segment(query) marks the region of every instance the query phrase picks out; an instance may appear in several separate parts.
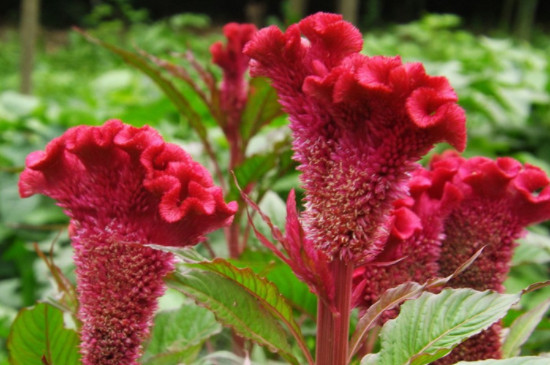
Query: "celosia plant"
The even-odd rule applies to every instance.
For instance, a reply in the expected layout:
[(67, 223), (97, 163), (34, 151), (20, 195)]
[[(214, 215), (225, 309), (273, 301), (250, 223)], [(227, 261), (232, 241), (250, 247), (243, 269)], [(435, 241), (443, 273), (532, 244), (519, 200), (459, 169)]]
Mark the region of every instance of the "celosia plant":
[(464, 111), (456, 104), (457, 97), (445, 78), (428, 76), (421, 64), (402, 64), (399, 57), (368, 57), (358, 53), (362, 48), (362, 34), (338, 15), (317, 13), (288, 28), (284, 34), (276, 26), (260, 30), (243, 51), (251, 57), (251, 74), (269, 77), (278, 93), (280, 102), (289, 116), (293, 139), (294, 158), (299, 162), (306, 203), (302, 218), (306, 238), (330, 260), (335, 289), (334, 302), (326, 308), (327, 297), (319, 302), (318, 319), (318, 340), (335, 345), (318, 347), (317, 356), (319, 363), (340, 364), (347, 355), (347, 332), (351, 290), (351, 275), (355, 264), (372, 261), (382, 250), (392, 203), (403, 196), (408, 175), (414, 168), (415, 162), (437, 142), (447, 141), (460, 150), (464, 149), (466, 136)]
[(135, 128), (114, 120), (99, 127), (80, 126), (70, 129), (62, 136), (51, 141), (44, 151), (35, 152), (29, 155), (19, 183), (21, 197), (26, 197), (39, 193), (54, 198), (70, 218), (70, 236), (75, 252), (79, 308), (78, 317), (82, 321), (81, 336), (81, 349), (84, 364), (135, 364), (141, 353), (141, 344), (148, 335), (158, 297), (164, 293), (163, 277), (173, 269), (173, 255), (146, 246), (152, 244), (171, 246), (189, 246), (200, 242), (206, 233), (230, 224), (236, 209), (235, 203), (225, 204), (221, 189), (213, 184), (210, 175), (204, 167), (193, 161), (185, 151), (173, 144), (165, 143), (157, 133), (149, 127)]
[[(268, 168), (259, 169), (245, 165), (247, 149), (251, 139), (266, 125), (282, 114), (274, 91), (265, 80), (251, 80), (248, 76), (249, 57), (242, 52), (244, 46), (258, 30), (253, 24), (228, 23), (222, 28), (226, 40), (215, 42), (210, 48), (213, 64), (222, 70), (222, 79), (212, 69), (211, 65), (199, 62), (190, 50), (180, 55), (183, 60), (177, 63), (149, 54), (143, 49), (137, 55), (92, 37), (88, 34), (80, 31), (89, 40), (120, 56), (130, 65), (145, 73), (158, 85), (199, 138), (214, 170), (214, 174), (223, 190), (225, 195), (237, 200), (241, 199), (236, 188), (230, 187), (232, 179), (222, 172), (233, 171), (245, 189), (250, 192), (252, 188), (260, 183), (268, 171), (277, 167), (277, 159), (264, 156), (258, 156)], [(242, 232), (241, 219), (243, 212), (239, 209), (235, 215), (233, 223), (225, 232), (229, 253), (232, 258), (238, 258), (246, 246), (247, 234)], [(223, 159), (219, 157), (208, 136), (208, 131), (201, 107), (206, 107), (209, 113), (210, 121), (218, 125), (223, 132), (229, 151), (228, 165), (224, 167), (220, 163)], [(167, 78), (163, 70), (175, 79), (183, 82), (186, 86), (186, 92), (180, 91), (172, 80)], [(288, 150), (287, 144), (283, 143), (278, 147), (280, 152)]]
[[(450, 281), (448, 286), (458, 288), (471, 288), (482, 291), (487, 289), (502, 293), (504, 289), (503, 285), (508, 273), (516, 241), (523, 233), (526, 226), (550, 219), (550, 182), (543, 171), (531, 165), (524, 166), (510, 158), (500, 158), (496, 160), (480, 157), (466, 159), (448, 151), (444, 155), (434, 157), (428, 170), (421, 168), (415, 171), (409, 185), (411, 197), (398, 203), (395, 212), (394, 227), (379, 260), (402, 260), (393, 266), (380, 268), (374, 265), (366, 265), (356, 271), (356, 285), (354, 289), (355, 304), (364, 309), (372, 305), (386, 290), (408, 281), (425, 282), (430, 278), (448, 276), (477, 251), (483, 248), (481, 255), (465, 272)], [(501, 327), (498, 323), (460, 345), (449, 355), (435, 363), (439, 364), (453, 364), (462, 360), (501, 359)], [(407, 227), (410, 220), (402, 217), (402, 209), (409, 209), (416, 214), (420, 224), (412, 235), (399, 234), (401, 226)], [(386, 316), (396, 316), (394, 311)]]
[[(51, 142), (44, 152), (31, 153), (20, 181), (21, 196), (43, 193), (57, 200), (71, 218), (70, 235), (74, 246), (80, 307), (82, 350), (85, 364), (135, 364), (142, 350), (164, 282), (210, 310), (236, 334), (268, 348), (293, 364), (342, 365), (356, 362), (354, 355), (363, 353), (362, 365), (449, 364), (457, 361), (501, 357), (501, 319), (522, 294), (503, 294), (503, 283), (507, 275), (514, 246), (526, 226), (550, 218), (550, 182), (541, 169), (509, 159), (463, 158), (453, 151), (434, 158), (427, 170), (416, 162), (438, 142), (447, 142), (461, 152), (466, 144), (465, 116), (446, 78), (427, 75), (421, 63), (403, 63), (399, 57), (362, 56), (362, 34), (338, 15), (318, 12), (283, 31), (273, 26), (258, 31), (251, 25), (230, 24), (223, 28), (228, 43), (212, 45), (213, 62), (224, 71), (221, 82), (188, 53), (187, 60), (193, 71), (146, 54), (149, 59), (190, 86), (207, 107), (225, 135), (229, 146), (229, 165), (247, 203), (264, 219), (277, 243), (273, 243), (250, 222), (258, 238), (317, 296), (317, 322), (315, 344), (307, 342), (294, 315), (302, 303), (292, 306), (275, 285), (259, 275), (219, 257), (208, 260), (192, 250), (161, 247), (194, 245), (212, 230), (235, 222), (225, 233), (231, 259), (239, 257), (248, 236), (242, 232), (236, 205), (224, 203), (222, 189), (215, 186), (206, 170), (175, 145), (165, 143), (150, 127), (134, 128), (113, 120), (100, 127), (77, 127)], [(269, 78), (290, 121), (294, 159), (298, 162), (305, 203), (303, 213), (297, 209), (294, 189), (287, 198), (285, 232), (283, 234), (247, 195), (265, 168), (259, 160), (247, 160), (245, 148), (253, 135), (280, 112), (268, 105), (272, 99), (264, 79), (245, 79), (249, 59), (251, 74)], [(192, 106), (164, 76), (138, 56), (97, 41), (153, 77), (197, 131), (223, 185), (225, 181), (205, 129)], [(181, 348), (182, 338), (166, 344), (166, 352), (143, 357), (148, 365), (159, 359), (186, 363), (193, 362), (203, 339), (193, 339)], [(354, 333), (349, 339), (350, 313), (355, 306), (360, 309)], [(286, 290), (294, 290), (286, 275), (276, 272)], [(248, 347), (233, 335), (236, 353)], [(377, 340), (380, 344), (379, 353), (371, 354)], [(533, 364), (540, 365), (541, 358), (531, 358)], [(384, 325), (378, 338), (376, 325)], [(233, 188), (224, 191), (232, 196)]]
[[(441, 245), (441, 253), (438, 260), (441, 275), (449, 275), (463, 260), (485, 245), (484, 252), (463, 274), (454, 279), (448, 284), (452, 287), (466, 287), (478, 290), (493, 290), (499, 292), (505, 292), (503, 284), (509, 271), (514, 247), (517, 245), (516, 241), (524, 232), (526, 226), (550, 219), (550, 181), (542, 170), (530, 165), (523, 166), (518, 162), (510, 158), (500, 158), (493, 160), (481, 157), (467, 159), (448, 153), (434, 159), (431, 164), (432, 179), (444, 179), (462, 192), (463, 198), (458, 206), (452, 210), (445, 222), (443, 231), (445, 238)], [(501, 358), (501, 325), (497, 323), (487, 330), (461, 344), (448, 356), (437, 362), (437, 364), (453, 364), (460, 360), (480, 360), (494, 358)]]

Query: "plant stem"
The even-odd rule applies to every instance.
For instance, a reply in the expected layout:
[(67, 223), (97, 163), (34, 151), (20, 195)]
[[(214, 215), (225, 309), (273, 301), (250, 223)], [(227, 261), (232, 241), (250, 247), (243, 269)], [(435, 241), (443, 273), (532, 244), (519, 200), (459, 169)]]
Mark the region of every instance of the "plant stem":
[(242, 211), (240, 208), (234, 216), (234, 219), (232, 223), (228, 228), (226, 232), (227, 241), (228, 245), (229, 257), (233, 259), (238, 259), (241, 254), (240, 240), (241, 230), (240, 220)]
[(334, 308), (332, 311), (327, 298), (319, 298), (318, 303), (316, 365), (345, 365), (347, 361), (349, 329), (349, 323), (351, 307), (351, 296), (353, 265), (339, 259), (335, 259), (330, 265), (334, 279), (335, 289), (335, 297), (333, 303)]

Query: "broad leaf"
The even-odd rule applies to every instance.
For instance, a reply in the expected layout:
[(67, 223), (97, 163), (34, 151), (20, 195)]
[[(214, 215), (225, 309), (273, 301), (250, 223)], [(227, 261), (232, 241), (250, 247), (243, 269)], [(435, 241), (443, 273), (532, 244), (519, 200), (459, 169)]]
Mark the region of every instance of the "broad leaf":
[(199, 304), (211, 310), (222, 323), (231, 327), (242, 336), (269, 348), (272, 352), (278, 352), (288, 361), (295, 364), (299, 362), (292, 354), (291, 348), (287, 340), (287, 335), (273, 314), (261, 304), (257, 297), (251, 294), (244, 286), (232, 279), (223, 276), (215, 272), (190, 269), (183, 272), (177, 272), (169, 276), (166, 281), (169, 286), (191, 297)]
[(386, 311), (394, 308), (406, 300), (418, 297), (424, 290), (426, 286), (413, 282), (406, 282), (394, 288), (387, 290), (380, 298), (377, 302), (372, 305), (358, 321), (355, 332), (354, 332), (350, 341), (350, 359), (356, 352), (363, 341), (364, 337), (369, 330), (372, 329), (382, 314)]
[(550, 299), (548, 299), (536, 307), (528, 311), (517, 318), (510, 327), (508, 334), (503, 344), (502, 352), (504, 357), (507, 358), (519, 354), (521, 347), (530, 336), (550, 307)]
[(211, 312), (201, 307), (194, 305), (183, 305), (177, 310), (159, 312), (155, 317), (152, 333), (142, 360), (142, 364), (157, 364), (161, 365), (189, 363), (195, 358), (205, 340), (221, 331), (221, 326), (217, 322)]
[(470, 362), (464, 361), (456, 363), (455, 365), (548, 365), (550, 362), (550, 358), (546, 357), (541, 357), (530, 356), (526, 357), (516, 357), (507, 359), (495, 360), (494, 359)]
[(404, 364), (419, 365), (428, 364), (446, 355), (457, 345), (466, 339), (486, 329), (495, 322), (504, 316), (510, 307), (519, 300), (520, 294), (500, 294), (488, 291), (481, 292), (469, 289), (445, 289), (440, 294), (424, 293), (417, 299), (405, 302), (401, 307), (400, 314), (395, 320), (388, 321), (383, 328), (380, 335), (381, 341), (381, 349), (379, 353), (379, 364), (406, 365)]
[(7, 345), (10, 355), (10, 363), (13, 365), (42, 365), (46, 364), (53, 365), (61, 364), (65, 365), (80, 364), (80, 357), (78, 349), (79, 341), (77, 333), (73, 330), (64, 327), (63, 313), (62, 311), (48, 304), (42, 303), (37, 303), (34, 307), (22, 309), (17, 316), (12, 326)]
[(223, 259), (217, 258), (212, 261), (207, 261), (195, 264), (184, 264), (186, 266), (214, 272), (234, 281), (240, 285), (258, 300), (267, 309), (276, 317), (281, 320), (288, 326), (292, 333), (298, 336), (298, 340), (303, 341), (300, 329), (293, 317), (293, 312), (291, 307), (283, 296), (279, 292), (278, 288), (272, 283), (254, 273), (251, 269), (247, 268), (240, 269)]
[(223, 259), (217, 258), (212, 261), (205, 261), (197, 262), (197, 257), (189, 253), (186, 260), (195, 262), (188, 262), (183, 266), (213, 272), (233, 281), (239, 285), (257, 300), (263, 308), (267, 309), (274, 317), (281, 321), (286, 325), (297, 342), (303, 353), (309, 362), (313, 362), (301, 332), (300, 328), (294, 319), (292, 307), (280, 293), (278, 289), (274, 284), (263, 277), (256, 274), (249, 268), (240, 269)]
[(479, 256), (483, 252), (483, 247), (462, 264), (449, 276), (442, 278), (434, 278), (421, 285), (415, 282), (406, 282), (386, 291), (380, 296), (379, 300), (372, 305), (368, 309), (359, 320), (354, 331), (350, 341), (349, 362), (359, 348), (360, 344), (364, 341), (367, 334), (375, 325), (384, 312), (395, 308), (405, 301), (419, 297), (424, 291), (431, 290), (444, 286), (453, 278), (459, 275), (467, 269)]

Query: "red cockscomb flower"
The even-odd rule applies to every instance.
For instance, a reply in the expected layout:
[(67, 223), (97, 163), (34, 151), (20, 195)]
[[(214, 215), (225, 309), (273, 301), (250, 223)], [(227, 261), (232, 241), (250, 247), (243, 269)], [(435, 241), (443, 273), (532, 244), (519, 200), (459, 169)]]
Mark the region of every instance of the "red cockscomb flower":
[(427, 76), (421, 63), (403, 64), (399, 57), (369, 57), (358, 54), (362, 47), (362, 34), (338, 15), (319, 13), (306, 18), (283, 33), (274, 26), (259, 31), (245, 48), (244, 53), (251, 57), (251, 74), (268, 76), (278, 93), (280, 102), (290, 117), (295, 158), (300, 164), (301, 180), (306, 192), (306, 209), (303, 215), (305, 231), (314, 244), (331, 258), (337, 257), (348, 262), (369, 262), (382, 250), (388, 217), (393, 201), (401, 197), (409, 172), (413, 170), (414, 162), (424, 154), (437, 142), (446, 141), (461, 151), (465, 147), (465, 113), (456, 103), (457, 97), (445, 78)]
[[(353, 305), (362, 308), (367, 308), (374, 304), (385, 291), (408, 281), (423, 283), (432, 278), (439, 276), (440, 269), (439, 262), (442, 241), (445, 237), (443, 231), (445, 219), (460, 202), (462, 198), (462, 194), (459, 189), (432, 172), (419, 167), (413, 174), (412, 178), (409, 182), (410, 197), (396, 201), (392, 215), (392, 224), (390, 234), (382, 252), (375, 261), (357, 269), (354, 274), (356, 284), (354, 288)], [(385, 315), (384, 320), (395, 317), (397, 310)], [(392, 264), (386, 264), (394, 261), (399, 261)]]
[[(468, 269), (449, 283), (451, 287), (467, 287), (479, 290), (504, 291), (503, 283), (507, 276), (516, 241), (523, 233), (526, 226), (550, 219), (550, 180), (541, 169), (527, 164), (523, 166), (513, 158), (500, 158), (493, 160), (482, 157), (465, 159), (453, 153), (446, 153), (433, 159), (431, 169), (435, 175), (443, 176), (462, 192), (463, 198), (461, 202), (451, 213), (445, 221), (444, 232), (446, 237), (442, 244), (439, 261), (440, 275), (445, 276), (450, 274), (484, 245), (484, 251)], [(447, 356), (436, 364), (452, 364), (460, 360), (470, 361), (501, 357), (500, 334), (500, 324), (497, 323), (485, 331), (461, 344)]]
[(224, 35), (227, 39), (227, 43), (224, 48), (223, 42), (217, 42), (212, 45), (210, 49), (212, 56), (212, 61), (223, 70), (223, 79), (221, 87), (221, 105), (225, 112), (235, 113), (235, 116), (228, 116), (232, 119), (240, 120), (240, 114), (247, 100), (248, 84), (244, 76), (248, 69), (249, 57), (242, 52), (245, 45), (253, 36), (258, 29), (252, 24), (227, 23), (223, 28)]
[(224, 34), (227, 39), (227, 43), (224, 48), (223, 42), (217, 42), (212, 45), (210, 49), (213, 63), (217, 64), (223, 71), (223, 77), (219, 93), (221, 114), (220, 124), (231, 146), (231, 166), (234, 167), (241, 162), (242, 154), (244, 153), (242, 144), (240, 126), (242, 119), (242, 115), (248, 99), (249, 87), (249, 83), (245, 76), (248, 69), (249, 61), (249, 57), (242, 52), (245, 45), (253, 36), (258, 29), (252, 24), (247, 24), (229, 23), (223, 27)]
[(113, 120), (100, 127), (81, 126), (69, 129), (64, 135), (51, 141), (44, 151), (38, 151), (29, 155), (19, 182), (20, 196), (25, 197), (38, 193), (54, 198), (71, 219), (70, 235), (74, 247), (79, 299), (79, 317), (82, 322), (81, 337), (81, 349), (84, 364), (136, 364), (141, 352), (141, 343), (148, 334), (158, 298), (164, 291), (162, 277), (172, 269), (173, 255), (145, 246), (151, 244), (174, 246), (186, 246), (198, 243), (206, 233), (229, 224), (236, 209), (235, 203), (225, 204), (221, 189), (215, 186), (207, 170), (176, 145), (166, 143), (151, 127), (135, 128)]

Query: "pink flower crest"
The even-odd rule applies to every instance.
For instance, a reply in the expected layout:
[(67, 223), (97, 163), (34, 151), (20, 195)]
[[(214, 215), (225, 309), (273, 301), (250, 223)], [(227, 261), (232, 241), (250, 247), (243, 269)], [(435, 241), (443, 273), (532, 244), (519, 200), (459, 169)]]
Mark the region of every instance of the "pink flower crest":
[[(249, 90), (249, 82), (245, 77), (249, 64), (249, 57), (242, 52), (245, 45), (253, 36), (258, 29), (252, 24), (229, 23), (222, 28), (227, 41), (225, 47), (221, 42), (217, 42), (212, 45), (210, 49), (212, 56), (212, 61), (223, 70), (223, 77), (219, 93), (221, 114), (222, 121), (221, 125), (227, 137), (229, 142), (236, 151), (232, 151), (232, 159), (235, 159), (237, 152), (243, 148), (239, 127), (242, 120), (242, 114), (247, 103)], [(231, 162), (233, 166), (241, 162), (239, 157), (237, 160)]]
[[(451, 212), (462, 200), (462, 194), (459, 189), (430, 171), (420, 168), (415, 170), (409, 183), (410, 197), (395, 201), (391, 219), (391, 230), (383, 250), (374, 261), (356, 269), (354, 276), (353, 306), (364, 309), (369, 307), (376, 302), (385, 291), (408, 281), (424, 283), (430, 279), (440, 276), (440, 266), (439, 262), (442, 241), (445, 237), (443, 231), (445, 220)], [(384, 316), (384, 321), (397, 315), (398, 311), (392, 311)]]
[[(394, 202), (392, 230), (383, 251), (374, 262), (356, 270), (354, 294), (354, 304), (363, 308), (372, 305), (384, 291), (407, 281), (424, 282), (431, 278), (448, 276), (484, 246), (484, 250), (468, 269), (449, 282), (450, 287), (463, 287), (484, 290), (504, 291), (503, 283), (508, 273), (516, 241), (523, 233), (526, 226), (550, 219), (550, 182), (543, 171), (528, 164), (524, 166), (512, 158), (500, 158), (493, 160), (482, 157), (466, 159), (451, 151), (433, 158), (429, 169), (420, 168), (415, 171), (409, 183), (410, 197)], [(439, 365), (501, 357), (500, 333), (501, 325), (497, 323), (461, 344), (448, 355), (434, 363)], [(376, 262), (390, 262), (400, 259), (397, 263), (383, 267), (376, 266)], [(384, 320), (393, 317), (396, 312), (386, 313)]]
[[(247, 88), (248, 84), (244, 76), (248, 69), (249, 61), (249, 57), (242, 52), (245, 45), (253, 36), (258, 29), (252, 24), (227, 23), (223, 28), (224, 35), (227, 39), (227, 43), (224, 48), (223, 42), (217, 42), (212, 45), (210, 49), (212, 56), (212, 61), (223, 70), (223, 79), (221, 87), (221, 102), (222, 108), (226, 111), (241, 112), (247, 100)], [(237, 120), (241, 119), (239, 114), (238, 116)]]
[[(442, 244), (439, 261), (440, 275), (445, 276), (451, 273), (463, 262), (483, 246), (484, 250), (478, 259), (464, 272), (449, 283), (451, 287), (467, 287), (479, 290), (493, 290), (499, 292), (505, 292), (503, 284), (509, 271), (516, 240), (523, 235), (526, 226), (550, 219), (550, 181), (542, 170), (529, 164), (523, 166), (517, 161), (511, 158), (498, 158), (494, 160), (482, 157), (466, 159), (452, 153), (446, 153), (441, 156), (436, 156), (431, 163), (431, 170), (436, 174), (443, 175), (464, 194), (461, 203), (454, 209), (445, 221), (444, 232), (446, 237)], [(500, 324), (497, 323), (488, 329), (464, 342), (436, 364), (453, 364), (460, 360), (472, 361), (495, 358), (501, 358)]]
[(206, 233), (230, 224), (236, 209), (236, 203), (225, 204), (221, 189), (213, 184), (212, 178), (205, 168), (192, 160), (186, 152), (174, 144), (165, 143), (158, 133), (149, 127), (135, 128), (112, 119), (100, 127), (80, 126), (69, 129), (66, 133), (50, 142), (45, 150), (32, 153), (27, 157), (25, 169), (20, 177), (19, 186), (21, 197), (27, 197), (39, 193), (54, 198), (70, 218), (70, 235), (74, 247), (79, 299), (79, 317), (82, 322), (81, 337), (81, 349), (84, 364), (136, 364), (141, 352), (141, 343), (147, 337), (159, 296), (164, 292), (163, 276), (173, 269), (173, 255), (145, 245), (187, 246), (200, 242)]
[(389, 217), (393, 201), (402, 197), (409, 172), (413, 170), (416, 161), (437, 142), (447, 141), (459, 150), (464, 149), (466, 137), (464, 112), (456, 103), (457, 97), (445, 78), (428, 76), (420, 63), (403, 64), (399, 57), (370, 57), (358, 54), (362, 47), (362, 34), (338, 15), (317, 13), (289, 27), (285, 33), (273, 26), (260, 30), (246, 46), (244, 52), (251, 57), (251, 75), (269, 77), (278, 93), (280, 103), (289, 115), (293, 138), (294, 158), (300, 163), (301, 181), (306, 192), (306, 208), (303, 214), (304, 229), (309, 239), (331, 259), (335, 257), (351, 262), (369, 262), (382, 250), (387, 228), (385, 224)]

